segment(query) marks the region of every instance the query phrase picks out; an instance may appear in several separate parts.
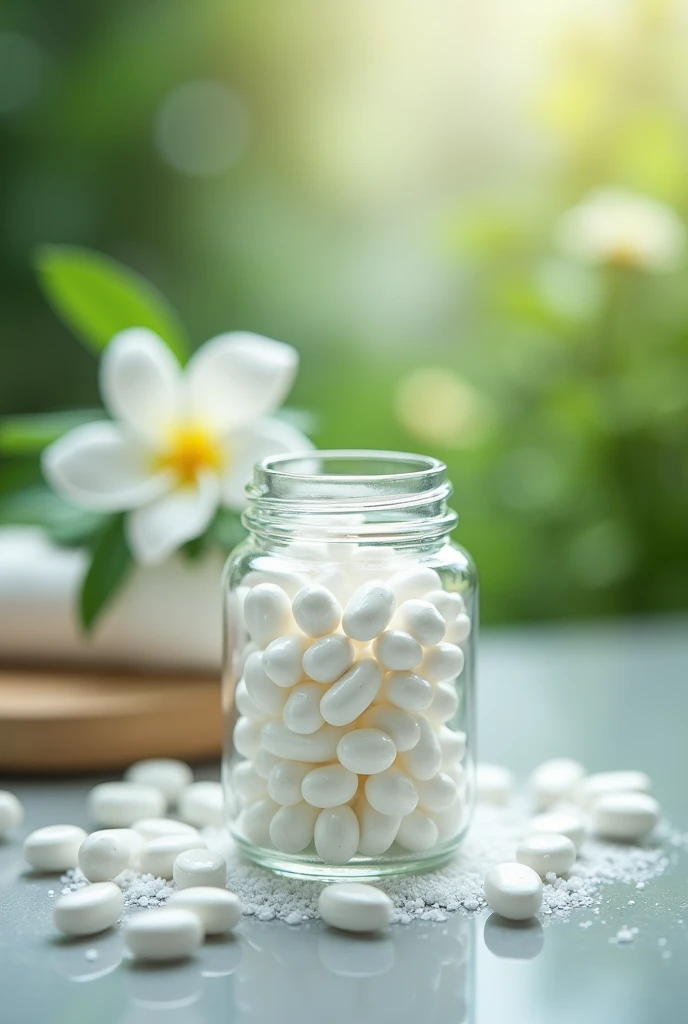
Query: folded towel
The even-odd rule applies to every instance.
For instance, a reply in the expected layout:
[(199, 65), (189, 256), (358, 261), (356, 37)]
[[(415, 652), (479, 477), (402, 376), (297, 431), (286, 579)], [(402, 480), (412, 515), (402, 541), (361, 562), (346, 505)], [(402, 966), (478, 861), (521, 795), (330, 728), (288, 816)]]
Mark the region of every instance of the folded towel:
[(38, 528), (0, 528), (0, 660), (6, 662), (78, 663), (150, 670), (217, 672), (221, 657), (221, 582), (222, 558), (216, 553), (196, 563), (175, 557), (157, 568), (137, 568), (88, 638), (80, 629), (76, 612), (78, 591), (87, 563), (82, 551), (53, 546)]

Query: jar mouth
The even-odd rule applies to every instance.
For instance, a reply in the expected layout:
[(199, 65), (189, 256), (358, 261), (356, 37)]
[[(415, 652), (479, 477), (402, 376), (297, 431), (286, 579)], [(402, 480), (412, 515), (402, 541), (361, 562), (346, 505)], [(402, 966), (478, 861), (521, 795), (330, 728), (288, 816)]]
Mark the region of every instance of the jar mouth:
[(262, 495), (292, 497), (296, 495), (311, 499), (340, 497), (344, 499), (372, 495), (414, 495), (434, 489), (446, 480), (446, 466), (435, 458), (403, 452), (364, 450), (314, 450), (306, 452), (281, 454), (267, 457), (255, 467), (253, 482), (247, 489), (249, 497), (256, 497), (256, 490)]

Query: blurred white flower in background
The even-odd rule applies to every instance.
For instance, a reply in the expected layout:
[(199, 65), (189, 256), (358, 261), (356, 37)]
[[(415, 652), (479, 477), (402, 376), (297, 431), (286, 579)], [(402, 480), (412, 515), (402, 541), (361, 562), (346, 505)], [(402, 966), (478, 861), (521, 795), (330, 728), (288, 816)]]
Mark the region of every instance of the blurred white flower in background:
[(593, 191), (560, 219), (557, 231), (558, 243), (568, 255), (583, 262), (636, 268), (656, 272), (671, 271), (679, 265), (685, 249), (685, 229), (677, 214), (668, 206), (654, 199), (625, 190), (608, 187)]
[(43, 454), (43, 470), (50, 484), (67, 499), (87, 509), (106, 512), (127, 512), (127, 541), (136, 560), (145, 565), (159, 564), (179, 546), (205, 532), (220, 504), (238, 510), (245, 505), (244, 488), (251, 476), (253, 464), (270, 454), (313, 448), (312, 444), (299, 430), (279, 420), (266, 417), (282, 403), (291, 386), (298, 367), (298, 354), (293, 347), (248, 333), (222, 334), (203, 345), (182, 369), (165, 343), (148, 328), (129, 328), (115, 336), (105, 350), (100, 367), (100, 392), (113, 422), (93, 422), (74, 429), (49, 446)]

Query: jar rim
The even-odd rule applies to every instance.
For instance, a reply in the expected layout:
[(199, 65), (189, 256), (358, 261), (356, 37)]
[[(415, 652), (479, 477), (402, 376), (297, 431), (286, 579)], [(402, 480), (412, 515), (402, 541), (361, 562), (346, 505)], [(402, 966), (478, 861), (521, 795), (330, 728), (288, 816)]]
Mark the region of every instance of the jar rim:
[(312, 497), (316, 498), (319, 491), (325, 491), (325, 497), (333, 497), (333, 492), (355, 494), (359, 485), (368, 490), (376, 485), (385, 493), (416, 494), (423, 490), (432, 489), (446, 479), (446, 465), (434, 457), (399, 451), (356, 449), (315, 449), (268, 456), (255, 466), (253, 482), (246, 488), (252, 498), (270, 492), (282, 482), (299, 490), (309, 488)]

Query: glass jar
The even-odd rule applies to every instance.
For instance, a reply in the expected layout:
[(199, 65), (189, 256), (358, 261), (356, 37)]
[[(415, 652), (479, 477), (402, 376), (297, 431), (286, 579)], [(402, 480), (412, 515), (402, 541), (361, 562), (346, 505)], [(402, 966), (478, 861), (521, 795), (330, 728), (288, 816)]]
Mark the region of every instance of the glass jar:
[(228, 829), (250, 859), (279, 872), (329, 879), (369, 878), (438, 866), (452, 854), (466, 832), (472, 811), (474, 787), (474, 676), (478, 605), (476, 569), (469, 555), (448, 538), (458, 519), (446, 503), (451, 491), (444, 464), (429, 457), (390, 452), (322, 451), (267, 458), (255, 470), (244, 521), (251, 534), (228, 559), (223, 579), (225, 639), (223, 706), (225, 729), (223, 779)]

